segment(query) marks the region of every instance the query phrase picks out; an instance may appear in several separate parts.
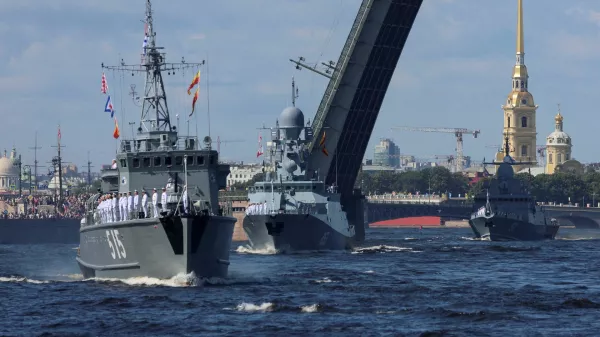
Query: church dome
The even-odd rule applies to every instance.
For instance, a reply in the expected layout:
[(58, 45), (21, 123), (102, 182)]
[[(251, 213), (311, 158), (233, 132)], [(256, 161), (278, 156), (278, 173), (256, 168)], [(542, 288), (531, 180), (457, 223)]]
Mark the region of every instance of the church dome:
[(563, 131), (563, 117), (559, 111), (555, 117), (555, 125), (556, 123), (555, 131), (548, 135), (546, 146), (563, 146), (568, 147), (572, 145), (571, 141), (571, 137), (567, 133)]
[(18, 177), (19, 173), (18, 171), (18, 167), (14, 165), (14, 160), (10, 158), (6, 157), (0, 157), (0, 176), (11, 177)]

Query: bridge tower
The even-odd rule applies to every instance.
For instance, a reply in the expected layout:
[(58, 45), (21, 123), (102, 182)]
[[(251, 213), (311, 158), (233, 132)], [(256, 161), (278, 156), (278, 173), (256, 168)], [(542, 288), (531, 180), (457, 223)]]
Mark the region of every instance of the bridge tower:
[(312, 125), (316, 139), (310, 146), (309, 170), (331, 185), (337, 181), (341, 195), (352, 195), (356, 178), (383, 100), (403, 48), (423, 0), (363, 0), (342, 51), (333, 71)]
[[(517, 161), (528, 162), (537, 162), (536, 151), (536, 111), (538, 106), (534, 104), (534, 100), (532, 95), (528, 90), (528, 72), (524, 60), (524, 42), (523, 19), (523, 11), (522, 0), (518, 0), (517, 27), (516, 62), (513, 68), (512, 83), (512, 90), (508, 96), (506, 101), (502, 108), (504, 111), (504, 119), (503, 136), (508, 135), (511, 146), (511, 157)], [(504, 153), (498, 152), (496, 156), (496, 161), (502, 161)], [(515, 173), (526, 167), (532, 165), (514, 167)]]

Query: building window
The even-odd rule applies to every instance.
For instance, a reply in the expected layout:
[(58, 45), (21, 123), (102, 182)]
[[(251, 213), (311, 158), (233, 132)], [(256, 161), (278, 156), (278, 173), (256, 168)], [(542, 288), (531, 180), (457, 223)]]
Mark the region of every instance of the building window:
[(510, 115), (507, 119), (507, 127), (510, 127), (511, 125), (511, 120)]
[(172, 157), (167, 156), (166, 158), (165, 156), (165, 165), (167, 166), (171, 166), (172, 164)]
[(525, 127), (523, 128), (527, 127), (527, 117), (522, 117), (521, 120), (522, 127)]
[(523, 104), (521, 105), (526, 105), (527, 104), (527, 100), (526, 99), (522, 99), (521, 103)]
[(121, 168), (122, 166), (123, 168), (127, 167), (127, 161), (124, 159), (120, 159)]
[(140, 166), (140, 162), (139, 158), (134, 158), (133, 161), (133, 167), (135, 168), (139, 168)]
[(526, 145), (522, 145), (521, 148), (521, 156), (527, 156), (527, 147)]
[(143, 160), (143, 166), (146, 167), (150, 167), (151, 162), (149, 157), (144, 157)]
[(521, 83), (521, 89), (525, 88), (524, 87), (524, 82), (522, 79), (520, 83)]
[(157, 167), (161, 166), (161, 158), (163, 157), (154, 157), (154, 166)]
[(553, 155), (554, 154), (550, 153), (549, 152), (548, 157), (549, 164), (553, 164)]
[(570, 160), (570, 156), (567, 152), (567, 154), (565, 154), (565, 161), (566, 161)]
[(176, 156), (175, 159), (175, 165), (177, 166), (181, 166), (183, 163), (183, 157), (181, 156)]
[(201, 166), (204, 165), (204, 157), (202, 156), (198, 156), (197, 159), (197, 165)]
[(562, 162), (562, 154), (557, 154), (557, 164), (561, 164)]

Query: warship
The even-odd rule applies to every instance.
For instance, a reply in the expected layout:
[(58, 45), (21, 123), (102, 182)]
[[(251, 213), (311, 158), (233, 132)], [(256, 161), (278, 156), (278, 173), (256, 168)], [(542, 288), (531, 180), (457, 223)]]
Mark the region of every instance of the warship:
[(171, 125), (162, 75), (166, 71), (171, 72), (193, 66), (198, 68), (205, 63), (166, 63), (162, 47), (157, 47), (153, 28), (151, 2), (147, 0), (146, 9), (147, 44), (144, 40), (145, 60), (142, 65), (111, 67), (102, 64), (103, 68), (122, 70), (132, 73), (138, 70), (146, 75), (145, 92), (141, 106), (141, 116), (137, 133), (132, 140), (121, 140), (113, 166), (101, 172), (101, 191), (88, 200), (86, 217), (81, 220), (80, 243), (76, 259), (84, 277), (121, 278), (144, 276), (165, 279), (181, 274), (191, 274), (205, 278), (227, 276), (232, 235), (236, 219), (231, 216), (231, 208), (220, 206), (218, 202), (218, 190), (226, 186), (226, 178), (230, 171), (229, 166), (219, 163), (218, 152), (212, 149), (210, 136), (204, 137), (204, 148), (199, 145), (196, 137), (178, 135), (177, 127)]
[(336, 185), (326, 186), (317, 173), (313, 179), (308, 179), (305, 160), (308, 156), (308, 144), (313, 138), (313, 130), (308, 122), (305, 127), (303, 112), (295, 106), (296, 93), (293, 78), (292, 80), (292, 106), (284, 109), (276, 123), (276, 127), (270, 129), (271, 141), (266, 144), (270, 162), (264, 165), (265, 179), (251, 186), (248, 193), (249, 205), (243, 220), (243, 228), (247, 236), (251, 248), (256, 250), (267, 249), (274, 249), (279, 252), (315, 250), (340, 250), (350, 248), (356, 231), (348, 221), (346, 213), (342, 207)]
[(537, 204), (520, 180), (514, 177), (513, 165), (531, 164), (523, 162), (516, 162), (509, 155), (508, 137), (506, 135), (504, 149), (505, 155), (502, 162), (493, 164), (498, 165), (496, 177), (484, 185), (485, 193), (481, 193), (474, 198), (474, 206), (475, 210), (471, 215), (469, 223), (476, 237), (493, 241), (528, 241), (554, 239), (559, 229), (559, 225), (556, 219), (550, 219), (545, 215), (544, 207)]

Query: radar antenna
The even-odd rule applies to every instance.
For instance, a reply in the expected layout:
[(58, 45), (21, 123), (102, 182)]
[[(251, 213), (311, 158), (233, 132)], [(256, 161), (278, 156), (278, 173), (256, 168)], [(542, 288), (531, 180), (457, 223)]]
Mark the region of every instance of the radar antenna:
[(136, 85), (134, 84), (130, 84), (130, 88), (131, 90), (129, 93), (132, 98), (133, 103), (140, 108), (142, 105), (140, 102), (140, 97), (136, 95), (139, 94), (135, 91)]
[(139, 131), (174, 131), (171, 124), (162, 74), (165, 70), (168, 75), (175, 74), (176, 71), (199, 67), (206, 62), (196, 63), (188, 63), (182, 58), (181, 62), (177, 63), (170, 63), (166, 62), (166, 53), (160, 51), (165, 48), (156, 45), (156, 34), (153, 27), (151, 0), (146, 0), (146, 6), (145, 23), (147, 26), (147, 43), (145, 43), (143, 49), (144, 59), (143, 64), (132, 65), (128, 65), (122, 60), (120, 66), (106, 66), (102, 62), (102, 68), (110, 70), (126, 72), (133, 74), (142, 72), (146, 74), (144, 94), (142, 98), (141, 109), (141, 115), (139, 126)]

